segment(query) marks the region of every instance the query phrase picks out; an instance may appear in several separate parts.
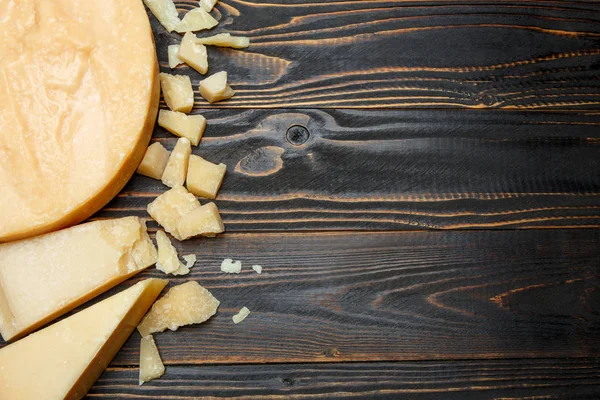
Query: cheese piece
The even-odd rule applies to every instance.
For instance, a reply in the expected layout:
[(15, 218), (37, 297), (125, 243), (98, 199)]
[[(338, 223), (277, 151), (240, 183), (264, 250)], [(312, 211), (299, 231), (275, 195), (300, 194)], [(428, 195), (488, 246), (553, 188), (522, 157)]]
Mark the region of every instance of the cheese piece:
[(179, 48), (180, 50), (180, 45), (169, 45), (168, 48), (168, 59), (169, 67), (172, 69), (178, 66), (179, 65), (185, 63), (178, 56)]
[(182, 217), (197, 208), (201, 207), (197, 198), (183, 187), (176, 187), (158, 196), (153, 202), (148, 205), (147, 210), (151, 217), (159, 223), (168, 232), (178, 240), (182, 240), (177, 230), (177, 225)]
[(167, 274), (172, 273), (176, 271), (180, 268), (181, 262), (179, 261), (178, 254), (175, 248), (163, 230), (158, 230), (156, 233), (156, 238), (158, 250), (158, 261), (156, 264), (156, 268)]
[(191, 83), (190, 77), (185, 75), (175, 75), (164, 73), (160, 73), (160, 83), (162, 90), (164, 99), (167, 105), (171, 110), (188, 113), (192, 110), (194, 103), (194, 94)]
[(75, 6), (72, 0), (21, 0), (0, 2), (0, 208), (0, 242), (21, 239), (63, 228), (82, 221), (100, 209), (120, 191), (134, 173), (144, 155), (152, 133), (159, 102), (158, 69), (152, 34), (147, 14), (141, 2), (115, 0), (95, 1)]
[(197, 256), (194, 254), (190, 254), (188, 255), (184, 255), (183, 258), (186, 262), (185, 267), (188, 268), (188, 269), (193, 267), (197, 260)]
[(232, 317), (234, 324), (238, 324), (244, 320), (250, 314), (250, 310), (246, 307), (243, 307), (237, 314)]
[(119, 293), (0, 350), (0, 399), (21, 400), (42, 399), (49, 400), (75, 400), (83, 398), (130, 335), (134, 328), (168, 282), (158, 279), (146, 279)]
[(175, 31), (180, 33), (203, 30), (210, 29), (217, 25), (218, 25), (218, 21), (212, 17), (209, 13), (202, 8), (194, 8), (188, 12), (177, 26), (175, 27)]
[(252, 268), (257, 274), (261, 274), (262, 272), (262, 266), (260, 265), (253, 265)]
[(166, 29), (168, 32), (172, 32), (175, 28), (180, 22), (177, 10), (172, 0), (144, 0), (144, 2), (153, 14), (158, 20)]
[(212, 103), (232, 97), (235, 93), (231, 87), (227, 83), (227, 71), (221, 71), (201, 81), (199, 85), (200, 94), (210, 103)]
[(155, 343), (153, 336), (149, 335), (141, 339), (140, 346), (140, 356), (139, 379), (139, 385), (162, 376), (165, 372), (165, 368)]
[(179, 58), (181, 59), (201, 74), (206, 74), (208, 70), (208, 55), (205, 45), (194, 43), (195, 37), (190, 31), (184, 35), (182, 40), (178, 54)]
[(185, 283), (171, 288), (162, 298), (155, 302), (151, 309), (138, 326), (137, 329), (142, 336), (146, 336), (152, 333), (161, 332), (167, 329), (174, 331), (182, 326), (192, 324), (198, 324), (206, 321), (215, 314), (220, 303), (208, 290), (204, 288), (194, 281), (190, 281)]
[(220, 268), (222, 272), (229, 273), (233, 273), (237, 274), (241, 273), (242, 268), (242, 264), (241, 261), (235, 261), (231, 259), (224, 259), (222, 263)]
[(189, 161), (188, 169), (187, 173), (186, 184), (188, 191), (196, 195), (210, 199), (215, 199), (226, 172), (226, 164), (221, 164), (217, 165), (209, 162), (200, 157), (195, 155), (191, 155)]
[(199, 4), (206, 12), (210, 12), (213, 9), (217, 2), (217, 0), (200, 0)]
[(159, 142), (155, 142), (147, 148), (145, 155), (137, 169), (137, 173), (156, 179), (160, 180), (168, 161), (170, 153)]
[(249, 47), (250, 42), (248, 37), (238, 37), (232, 36), (228, 33), (223, 33), (212, 36), (203, 38), (195, 38), (194, 41), (196, 44), (211, 45), (223, 47), (229, 47), (238, 49), (245, 48)]
[(159, 125), (175, 135), (189, 139), (192, 145), (197, 146), (201, 139), (206, 127), (206, 119), (201, 115), (187, 115), (183, 113), (166, 110), (160, 110), (158, 120)]
[(177, 143), (170, 156), (168, 162), (161, 179), (164, 184), (172, 188), (178, 186), (182, 186), (186, 179), (189, 160), (191, 153), (191, 142), (186, 138), (179, 138)]
[(222, 233), (225, 229), (217, 207), (214, 203), (210, 203), (195, 209), (182, 217), (177, 224), (177, 232), (181, 239), (179, 240), (183, 240), (200, 235), (207, 237), (215, 237), (217, 233)]
[(37, 237), (0, 245), (0, 333), (5, 340), (14, 339), (32, 331), (139, 272), (156, 262), (158, 254), (147, 233), (145, 224), (138, 217), (128, 217), (120, 219), (95, 221)]

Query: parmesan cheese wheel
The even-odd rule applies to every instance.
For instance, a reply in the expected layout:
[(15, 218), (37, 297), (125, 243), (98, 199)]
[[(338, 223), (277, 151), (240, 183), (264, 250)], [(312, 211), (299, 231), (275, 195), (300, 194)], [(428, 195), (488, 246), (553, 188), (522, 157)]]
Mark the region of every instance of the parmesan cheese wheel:
[(119, 192), (134, 172), (143, 157), (151, 135), (157, 113), (159, 97), (158, 68), (152, 33), (142, 1), (97, 0), (0, 0), (0, 205), (0, 242), (23, 238), (54, 230), (80, 222), (101, 208)]

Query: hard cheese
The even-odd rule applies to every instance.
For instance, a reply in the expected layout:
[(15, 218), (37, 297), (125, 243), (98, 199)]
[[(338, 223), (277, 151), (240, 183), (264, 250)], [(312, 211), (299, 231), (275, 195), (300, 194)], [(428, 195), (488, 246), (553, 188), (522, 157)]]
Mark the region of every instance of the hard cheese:
[(159, 97), (158, 67), (152, 34), (146, 11), (141, 1), (103, 0), (88, 1), (62, 0), (21, 0), (0, 2), (0, 210), (0, 242), (20, 239), (62, 228), (79, 222), (96, 212), (117, 194), (133, 174), (143, 157), (151, 135), (157, 113)]
[(29, 336), (0, 350), (0, 399), (23, 400), (39, 399), (52, 400), (82, 398), (96, 381), (167, 283), (164, 279), (147, 279), (74, 315)]
[(147, 233), (145, 224), (138, 217), (128, 217), (122, 219), (98, 221), (80, 225), (34, 238), (0, 245), (0, 333), (5, 340), (13, 339), (24, 335), (112, 287), (156, 262), (158, 254)]

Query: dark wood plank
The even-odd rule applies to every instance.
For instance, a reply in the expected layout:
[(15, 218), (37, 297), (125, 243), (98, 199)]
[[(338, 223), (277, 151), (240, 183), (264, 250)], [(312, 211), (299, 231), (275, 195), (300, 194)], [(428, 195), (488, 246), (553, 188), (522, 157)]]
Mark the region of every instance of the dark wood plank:
[[(199, 239), (176, 244), (180, 254), (197, 253), (200, 259), (189, 276), (170, 278), (171, 286), (192, 279), (206, 286), (222, 302), (218, 314), (206, 323), (156, 335), (156, 341), (166, 364), (204, 364), (375, 361), (494, 358), (591, 357), (600, 353), (600, 230), (531, 230), (527, 231), (478, 231), (375, 233), (350, 233), (228, 234), (213, 240)], [(114, 360), (113, 366), (137, 366), (139, 354), (139, 336), (136, 332), (126, 343)], [(220, 273), (219, 266), (224, 258), (240, 259), (246, 267), (240, 276)], [(165, 277), (160, 271), (152, 268), (109, 292), (104, 297), (147, 277)], [(234, 325), (230, 319), (244, 305), (253, 312), (241, 325)], [(263, 265), (265, 271), (260, 276), (249, 268), (254, 263)]]
[[(536, 109), (598, 109), (600, 104), (600, 82), (597, 75), (600, 62), (600, 3), (593, 1), (448, 1), (353, 1), (221, 0), (213, 14), (222, 21), (214, 31), (249, 36), (253, 44), (245, 51), (209, 47), (210, 71), (227, 70), (237, 94), (232, 100), (219, 103), (218, 107), (249, 108), (379, 108), (434, 107)], [(169, 71), (167, 63), (167, 45), (179, 43), (181, 36), (175, 33), (169, 34), (152, 18), (162, 71)], [(196, 0), (176, 1), (182, 14), (198, 4)], [(179, 67), (176, 72), (188, 74), (196, 84), (202, 76), (186, 67)], [(197, 107), (209, 107), (197, 93)]]
[(137, 368), (109, 368), (89, 393), (88, 398), (130, 399), (135, 398), (170, 399), (222, 397), (252, 399), (267, 398), (271, 399), (350, 398), (409, 399), (505, 399), (509, 398), (596, 399), (600, 393), (600, 362), (596, 359), (546, 359), (542, 360), (525, 360), (377, 363), (279, 365), (217, 366), (169, 366), (161, 379), (137, 386)]
[[(209, 120), (205, 137), (194, 152), (214, 162), (222, 162), (228, 164), (228, 173), (217, 200), (228, 231), (367, 229), (435, 229), (600, 226), (600, 121), (597, 115), (562, 113), (524, 113), (485, 111), (456, 111), (261, 110), (213, 110), (202, 112)], [(100, 218), (131, 215), (148, 216), (145, 210), (148, 203), (168, 188), (159, 181), (136, 175), (121, 194), (95, 217)], [(311, 134), (308, 141), (299, 147), (286, 140), (286, 129), (295, 124), (306, 126)], [(168, 148), (174, 147), (177, 138), (158, 127), (154, 137)]]

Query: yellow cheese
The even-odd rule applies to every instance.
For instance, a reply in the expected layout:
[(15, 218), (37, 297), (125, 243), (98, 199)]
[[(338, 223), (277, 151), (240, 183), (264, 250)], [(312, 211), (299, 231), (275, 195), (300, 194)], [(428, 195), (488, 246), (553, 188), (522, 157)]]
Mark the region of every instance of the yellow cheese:
[(200, 203), (194, 195), (188, 192), (185, 188), (180, 186), (164, 192), (148, 205), (147, 210), (151, 217), (159, 223), (168, 232), (178, 240), (182, 240), (177, 230), (177, 225), (182, 217), (197, 208), (200, 208)]
[(145, 224), (138, 217), (128, 217), (122, 219), (98, 221), (88, 223), (33, 238), (0, 245), (0, 333), (5, 340), (15, 339), (28, 333), (121, 282), (156, 262), (158, 254), (147, 233)]
[(165, 372), (165, 368), (160, 357), (160, 355), (152, 335), (147, 336), (142, 338), (140, 344), (140, 356), (139, 379), (139, 385), (162, 376)]
[(160, 299), (154, 304), (148, 313), (137, 327), (140, 334), (144, 337), (152, 333), (161, 332), (168, 328), (173, 331), (184, 325), (203, 323), (215, 314), (220, 303), (208, 290), (204, 288), (194, 281), (190, 281), (183, 284), (173, 287)]
[(211, 16), (207, 11), (202, 8), (194, 8), (187, 13), (181, 21), (175, 28), (174, 30), (180, 33), (210, 29), (217, 25), (218, 21)]
[(169, 67), (172, 69), (183, 63), (183, 59), (182, 61), (178, 56), (178, 54), (180, 47), (180, 45), (169, 45), (168, 48), (168, 59)]
[(181, 22), (178, 16), (178, 12), (175, 5), (172, 0), (144, 0), (144, 2), (148, 7), (153, 14), (161, 24), (165, 27), (168, 32), (172, 32), (176, 26)]
[(158, 250), (158, 261), (156, 264), (156, 268), (167, 274), (172, 273), (176, 271), (180, 268), (181, 264), (179, 260), (177, 251), (163, 230), (158, 230), (156, 233), (156, 238)]
[(190, 141), (186, 138), (179, 138), (170, 156), (167, 165), (165, 168), (161, 179), (164, 184), (172, 188), (177, 186), (181, 186), (184, 184), (187, 174), (189, 159), (192, 150)]
[(135, 171), (143, 157), (153, 129), (159, 102), (158, 68), (152, 34), (146, 11), (140, 1), (105, 0), (99, 1), (48, 0), (0, 1), (0, 205), (0, 242), (24, 238), (62, 228), (84, 220), (102, 207), (119, 192)]
[(248, 37), (238, 37), (232, 36), (228, 33), (222, 33), (213, 36), (202, 38), (194, 38), (193, 42), (197, 44), (210, 45), (218, 46), (223, 47), (229, 47), (238, 49), (245, 48), (249, 47), (250, 42)]
[(228, 76), (226, 71), (221, 71), (201, 81), (199, 85), (199, 89), (200, 93), (210, 104), (225, 99), (231, 98), (235, 93), (227, 82)]
[(178, 53), (178, 57), (201, 74), (206, 74), (208, 70), (208, 54), (205, 45), (193, 43), (196, 38), (191, 32), (187, 32), (182, 39)]
[(160, 110), (158, 120), (159, 125), (175, 135), (186, 138), (190, 141), (192, 145), (197, 146), (201, 139), (206, 127), (206, 120), (204, 116), (198, 114), (194, 115), (187, 115), (183, 113), (166, 110)]
[(0, 399), (21, 400), (43, 399), (45, 400), (82, 399), (107, 366), (164, 287), (168, 281), (157, 279), (147, 279), (115, 295), (0, 350)]
[(186, 181), (186, 184), (188, 191), (196, 195), (210, 199), (215, 199), (226, 172), (226, 164), (221, 164), (217, 165), (209, 162), (200, 157), (195, 155), (191, 155), (189, 162)]
[(194, 103), (194, 94), (191, 82), (190, 77), (186, 75), (173, 75), (165, 73), (160, 73), (160, 84), (165, 102), (171, 110), (188, 113), (192, 110)]
[(137, 170), (138, 173), (155, 179), (161, 179), (163, 173), (168, 162), (170, 153), (158, 142), (155, 142), (147, 148), (145, 155)]
[(203, 9), (208, 12), (209, 12), (213, 9), (217, 2), (217, 0), (200, 0), (200, 4)]
[(224, 232), (224, 226), (217, 207), (214, 203), (209, 203), (191, 211), (180, 218), (176, 230), (181, 240), (200, 235), (208, 237), (214, 237), (216, 234)]

